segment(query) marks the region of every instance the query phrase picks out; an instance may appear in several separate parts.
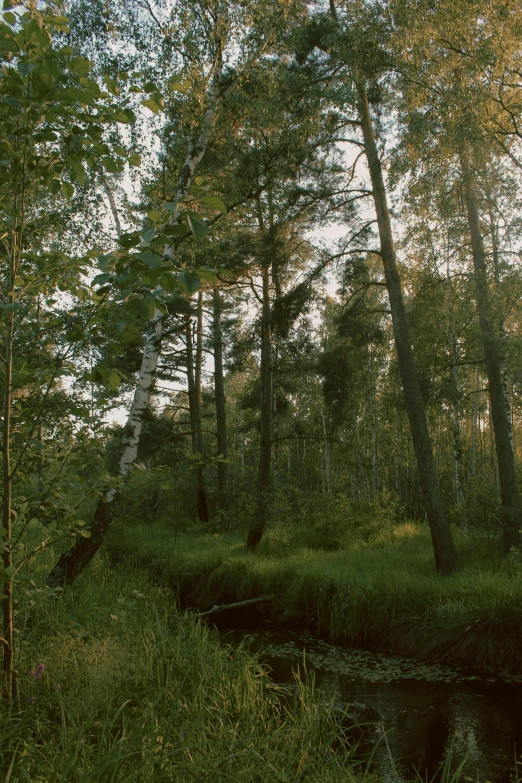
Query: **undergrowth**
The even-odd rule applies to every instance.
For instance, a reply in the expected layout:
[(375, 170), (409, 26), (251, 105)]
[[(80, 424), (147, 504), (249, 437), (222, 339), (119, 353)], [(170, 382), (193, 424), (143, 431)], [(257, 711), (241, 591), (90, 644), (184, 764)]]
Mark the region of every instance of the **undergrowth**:
[(4, 783), (99, 783), (221, 781), (367, 781), (378, 779), (356, 767), (346, 732), (346, 716), (323, 699), (313, 688), (313, 680), (299, 679), (291, 693), (273, 684), (255, 657), (241, 646), (235, 649), (220, 644), (216, 635), (190, 617), (180, 615), (169, 591), (154, 585), (147, 576), (109, 567), (99, 560), (58, 600), (35, 582), (24, 597), (17, 618), (22, 631), (18, 663), (20, 687), (20, 703), (0, 715), (0, 767)]
[[(58, 598), (41, 585), (53, 557), (44, 557), (18, 597), (16, 616), (19, 632), (17, 662), (20, 690), (19, 702), (0, 712), (0, 778), (7, 783), (161, 783), (181, 782), (294, 783), (301, 781), (332, 783), (398, 783), (403, 780), (390, 760), (385, 776), (372, 768), (371, 759), (359, 757), (350, 713), (314, 688), (313, 676), (303, 670), (290, 691), (274, 684), (255, 656), (242, 646), (234, 648), (221, 644), (217, 636), (192, 616), (180, 614), (170, 590), (130, 565), (109, 567), (107, 559), (97, 558), (71, 588)], [(266, 584), (269, 574), (281, 584), (297, 566), (314, 569), (314, 557), (297, 557), (284, 574), (269, 568), (268, 561), (244, 558), (242, 551), (213, 538), (214, 550), (199, 551), (200, 561), (196, 560), (197, 546), (187, 547), (184, 562), (178, 545), (177, 561), (157, 538), (154, 558), (145, 546), (143, 552), (157, 568), (184, 564), (186, 579), (190, 575), (193, 594), (197, 594), (195, 575), (203, 562), (211, 563), (209, 592), (226, 582), (232, 594), (232, 574), (236, 574), (238, 591), (248, 592)], [(451, 783), (466, 779), (464, 762), (456, 767), (447, 758), (438, 782)], [(324, 581), (320, 601), (331, 601), (331, 587)], [(302, 584), (293, 583), (294, 600), (303, 601)], [(308, 596), (310, 613), (315, 598)]]
[(326, 551), (295, 542), (291, 548), (276, 545), (286, 532), (272, 529), (256, 554), (246, 553), (242, 536), (236, 533), (173, 532), (167, 524), (127, 525), (119, 523), (109, 538), (107, 549), (111, 558), (146, 568), (153, 576), (177, 591), (182, 605), (199, 609), (270, 594), (276, 597), (266, 609), (274, 622), (309, 629), (328, 640), (385, 649), (422, 659), (497, 671), (520, 670), (522, 659), (522, 570), (516, 558), (503, 558), (492, 540), (456, 535), (461, 569), (449, 577), (438, 577), (435, 572), (428, 529), (408, 522), (394, 527), (384, 540), (355, 540), (339, 551)]

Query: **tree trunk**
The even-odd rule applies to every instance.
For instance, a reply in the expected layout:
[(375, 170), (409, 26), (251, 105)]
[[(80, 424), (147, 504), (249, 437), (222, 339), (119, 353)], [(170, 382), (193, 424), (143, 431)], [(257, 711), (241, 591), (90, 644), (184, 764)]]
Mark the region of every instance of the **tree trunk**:
[[(193, 418), (193, 428), (195, 448), (195, 452), (203, 456), (202, 417), (202, 376), (203, 354), (203, 293), (200, 289), (198, 293), (196, 329), (196, 353), (194, 371)], [(198, 521), (205, 522), (209, 521), (207, 498), (205, 487), (204, 468), (201, 466), (196, 469), (196, 489), (197, 511)], [(192, 351), (192, 345), (189, 350)]]
[(222, 518), (226, 514), (228, 505), (227, 490), (227, 463), (220, 460), (228, 460), (226, 409), (223, 364), (223, 344), (221, 320), (222, 302), (219, 290), (216, 286), (213, 290), (213, 341), (214, 363), (214, 381), (216, 416), (217, 454), (220, 459), (217, 463), (218, 497), (218, 507)]
[[(515, 453), (514, 445), (513, 430), (512, 413), (509, 394), (509, 386), (505, 346), (506, 338), (506, 334), (504, 320), (501, 313), (498, 314), (498, 329), (500, 354), (499, 358), (504, 392), (504, 401), (506, 408), (511, 446), (513, 453)], [(500, 258), (497, 231), (497, 227), (495, 223), (491, 202), (491, 194), (488, 192), (488, 213), (490, 225), (490, 233), (491, 237), (495, 284), (497, 288), (500, 286)]]
[[(12, 309), (6, 312), (6, 322), (4, 368), (3, 430), (2, 435), (3, 483), (2, 490), (3, 494), (2, 533), (0, 540), (3, 547), (3, 561), (4, 575), (2, 605), (3, 613), (3, 631), (2, 636), (4, 685), (6, 698), (11, 701), (17, 697), (17, 680), (14, 665), (14, 638), (13, 591), (12, 510), (11, 440), (12, 377), (13, 361), (14, 313)], [(14, 305), (15, 254), (17, 246), (14, 239), (19, 237), (15, 228), (9, 254), (9, 268), (7, 284), (10, 305)]]
[[(454, 310), (453, 300), (451, 302), (446, 288), (445, 303), (449, 318), (448, 341), (450, 363), (449, 380), (449, 389), (452, 435), (453, 457), (453, 473), (455, 497), (458, 520), (464, 533), (467, 533), (467, 523), (464, 490), (464, 473), (460, 415), (460, 395), (457, 376), (457, 365), (458, 357), (456, 335), (455, 337)], [(448, 246), (446, 267), (447, 275), (447, 287), (450, 286), (451, 276), (449, 262), (449, 248)]]
[(383, 176), (364, 84), (359, 82), (357, 86), (359, 98), (359, 109), (365, 148), (372, 184), (386, 284), (389, 296), (397, 355), (410, 427), (431, 534), (437, 572), (448, 575), (456, 569), (457, 559), (449, 525), (445, 516), (425, 410), (421, 394), (405, 312), (400, 278), (397, 267), (391, 225)]
[[(149, 405), (160, 349), (163, 327), (163, 315), (157, 310), (155, 318), (149, 325), (147, 339), (136, 389), (128, 421), (124, 429), (123, 450), (119, 465), (118, 477), (123, 480), (128, 476), (137, 456), (144, 415)], [(47, 579), (47, 584), (51, 587), (64, 586), (72, 583), (93, 558), (103, 541), (114, 516), (121, 491), (113, 487), (99, 500), (92, 520), (88, 530), (89, 537), (80, 536), (69, 550), (62, 554)]]
[[(124, 449), (119, 468), (119, 477), (124, 480), (129, 473), (132, 465), (136, 458), (142, 426), (142, 417), (149, 404), (160, 352), (163, 327), (163, 314), (157, 309), (149, 325), (139, 377), (128, 421), (125, 427)], [(226, 14), (220, 10), (216, 23), (217, 39), (217, 52), (210, 78), (204, 114), (197, 138), (189, 143), (185, 160), (179, 176), (175, 202), (179, 206), (169, 222), (175, 225), (181, 213), (181, 203), (188, 194), (194, 173), (207, 148), (220, 97), (220, 86), (223, 68), (223, 48), (225, 40)], [(70, 549), (61, 556), (46, 581), (51, 587), (72, 583), (95, 555), (115, 514), (115, 506), (120, 494), (112, 488), (99, 502), (88, 530), (91, 538), (79, 537)], [(172, 255), (172, 248), (166, 246), (164, 255)]]
[(257, 496), (257, 503), (252, 524), (249, 530), (246, 545), (248, 550), (255, 551), (261, 540), (267, 520), (271, 471), (272, 441), (272, 345), (270, 296), (269, 283), (270, 279), (269, 264), (265, 262), (262, 269), (262, 307), (261, 330), (261, 425)]
[(495, 327), (491, 304), (484, 246), (482, 236), (476, 195), (471, 171), (467, 160), (462, 156), (462, 165), (467, 213), (471, 240), (474, 269), (475, 295), (478, 310), (488, 384), (497, 458), (503, 516), (503, 544), (506, 554), (513, 547), (520, 547), (520, 528), (522, 524), (516, 481), (515, 460), (512, 444), (510, 423), (506, 401), (502, 371), (501, 350)]

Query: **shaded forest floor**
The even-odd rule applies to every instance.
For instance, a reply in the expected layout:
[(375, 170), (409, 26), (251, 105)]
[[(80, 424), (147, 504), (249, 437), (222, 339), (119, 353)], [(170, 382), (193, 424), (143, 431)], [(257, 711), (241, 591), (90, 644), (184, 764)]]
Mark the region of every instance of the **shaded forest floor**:
[(147, 525), (118, 523), (111, 534), (106, 549), (113, 562), (125, 561), (128, 566), (143, 568), (162, 584), (176, 591), (182, 606), (205, 611), (213, 606), (274, 594), (274, 601), (248, 608), (235, 620), (241, 624), (268, 621), (285, 627), (304, 628), (330, 641), (389, 651), (405, 656), (498, 672), (522, 670), (522, 564), (517, 556), (503, 557), (496, 539), (454, 531), (461, 569), (449, 578), (436, 576), (429, 532), (424, 526), (405, 522), (368, 541), (355, 539), (335, 551), (325, 551), (325, 542), (314, 543), (314, 530), (272, 528), (255, 555), (245, 552), (242, 532), (207, 533), (202, 530), (176, 531), (167, 522), (162, 521)]

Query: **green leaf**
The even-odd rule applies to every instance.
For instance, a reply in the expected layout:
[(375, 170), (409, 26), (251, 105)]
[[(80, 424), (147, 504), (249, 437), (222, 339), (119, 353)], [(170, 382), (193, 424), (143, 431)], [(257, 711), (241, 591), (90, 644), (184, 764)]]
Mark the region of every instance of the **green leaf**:
[(16, 573), (16, 566), (12, 565), (4, 569), (4, 575), (9, 581), (13, 578)]
[(121, 380), (120, 375), (115, 371), (111, 371), (107, 379), (109, 384), (110, 388), (116, 391), (119, 387)]
[(200, 279), (185, 272), (181, 272), (178, 276), (178, 281), (180, 286), (184, 291), (190, 295), (197, 291), (200, 286)]
[(140, 252), (137, 257), (145, 262), (149, 267), (154, 268), (158, 268), (162, 263), (162, 258), (158, 254), (151, 252)]
[(178, 287), (178, 279), (173, 275), (169, 273), (163, 273), (160, 280), (160, 284), (163, 290), (169, 293), (175, 291)]
[(168, 87), (172, 90), (177, 91), (183, 94), (186, 94), (191, 84), (190, 80), (185, 80), (179, 81), (176, 77), (172, 77), (168, 83)]
[(122, 171), (122, 166), (119, 162), (114, 159), (110, 157), (106, 156), (101, 159), (101, 163), (104, 168), (110, 173), (118, 173)]
[(211, 284), (215, 284), (218, 279), (215, 271), (207, 267), (199, 267), (196, 271), (199, 278), (211, 283)]
[(111, 275), (104, 273), (105, 274), (100, 274), (95, 276), (91, 283), (91, 287), (95, 285), (102, 285), (107, 282), (111, 279)]
[(3, 13), (3, 20), (9, 24), (9, 25), (13, 26), (16, 24), (17, 18), (15, 14), (9, 11)]
[(141, 157), (139, 154), (135, 153), (131, 155), (130, 156), (128, 160), (128, 161), (131, 166), (136, 167), (141, 165)]
[(36, 63), (28, 63), (19, 61), (17, 64), (17, 68), (20, 73), (25, 76), (29, 75), (36, 69), (37, 65)]
[(15, 301), (14, 303), (0, 304), (0, 310), (11, 311), (13, 311), (21, 308), (23, 306), (19, 303)]
[(152, 210), (147, 213), (150, 220), (154, 222), (161, 222), (163, 219), (163, 214), (161, 211), (157, 210)]
[(90, 538), (91, 536), (91, 532), (87, 530), (82, 529), (77, 531), (82, 537), (86, 538)]
[(140, 235), (136, 232), (132, 232), (128, 233), (125, 233), (120, 236), (118, 241), (121, 247), (128, 249), (135, 247), (140, 243)]
[(144, 233), (142, 237), (143, 242), (147, 244), (151, 242), (155, 235), (155, 229), (150, 229)]
[(164, 233), (168, 236), (174, 236), (184, 234), (187, 232), (187, 226), (183, 224), (174, 224), (176, 225), (167, 226), (163, 229)]
[(62, 192), (63, 196), (67, 199), (69, 199), (73, 197), (75, 191), (74, 187), (71, 183), (67, 182), (66, 182), (62, 184)]
[(208, 231), (208, 226), (198, 220), (194, 219), (187, 215), (187, 221), (190, 228), (196, 239), (200, 241), (207, 237)]
[(215, 195), (209, 195), (203, 197), (200, 199), (201, 203), (213, 209), (223, 213), (227, 213), (227, 208), (221, 198)]
[(154, 317), (156, 309), (156, 303), (154, 299), (149, 298), (141, 300), (139, 308), (139, 312), (143, 319), (147, 321), (151, 321)]
[(162, 204), (162, 208), (166, 210), (171, 214), (175, 213), (178, 205), (174, 202), (166, 202)]
[(163, 99), (160, 101), (155, 98), (149, 98), (151, 99), (146, 99), (141, 102), (141, 105), (150, 109), (153, 113), (157, 115), (161, 111), (163, 110)]

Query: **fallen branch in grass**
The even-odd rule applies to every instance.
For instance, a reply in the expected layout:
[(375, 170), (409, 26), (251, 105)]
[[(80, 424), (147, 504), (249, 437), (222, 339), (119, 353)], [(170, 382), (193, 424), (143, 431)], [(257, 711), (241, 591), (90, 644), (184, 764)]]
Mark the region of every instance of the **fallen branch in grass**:
[(196, 617), (200, 618), (209, 616), (226, 610), (239, 608), (249, 605), (251, 605), (274, 599), (276, 595), (266, 595), (261, 597), (225, 605), (215, 606), (210, 610), (196, 614)]

